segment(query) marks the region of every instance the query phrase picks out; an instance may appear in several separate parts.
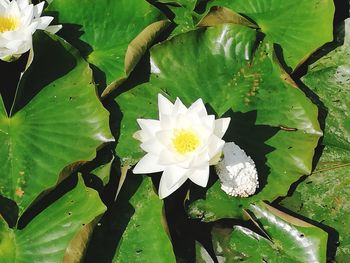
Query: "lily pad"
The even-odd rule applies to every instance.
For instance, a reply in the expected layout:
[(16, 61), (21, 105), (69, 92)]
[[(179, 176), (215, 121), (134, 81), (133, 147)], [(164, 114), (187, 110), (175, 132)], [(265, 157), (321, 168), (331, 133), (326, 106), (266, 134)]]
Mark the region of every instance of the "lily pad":
[(202, 14), (197, 13), (195, 9), (204, 0), (158, 0), (157, 2), (166, 4), (169, 9), (173, 12), (175, 16), (173, 19), (177, 26), (171, 33), (172, 36), (189, 31), (195, 29), (197, 24), (202, 17)]
[(12, 263), (53, 262), (51, 263), (62, 262), (65, 252), (70, 242), (78, 231), (83, 225), (87, 224), (107, 209), (101, 201), (97, 192), (92, 189), (86, 188), (82, 179), (79, 179), (78, 185), (73, 189), (44, 210), (38, 215), (23, 229), (10, 229), (4, 220), (0, 216), (0, 254), (1, 262)]
[(322, 262), (326, 262), (327, 238), (327, 233), (321, 229), (282, 212), (264, 203), (256, 205), (251, 205), (250, 209), (254, 217), (253, 222), (261, 228), (263, 232), (259, 234), (243, 226), (234, 226), (233, 229), (225, 229), (218, 227), (214, 227), (212, 233), (214, 250), (217, 257), (220, 262), (266, 262), (277, 263), (282, 262), (287, 263)]
[(113, 262), (117, 263), (122, 262), (154, 262), (165, 263), (176, 262), (169, 236), (167, 235), (165, 218), (163, 212), (163, 201), (159, 199), (154, 190), (151, 178), (143, 176), (138, 176), (129, 174), (118, 197), (118, 201), (121, 205), (116, 219), (120, 226), (124, 225), (123, 222), (129, 219), (118, 246)]
[(198, 2), (199, 2), (204, 0), (158, 0), (158, 2), (163, 3), (175, 3), (183, 7), (187, 8), (191, 10), (194, 10)]
[(336, 262), (348, 262), (350, 259), (350, 234), (349, 227), (350, 217), (349, 215), (350, 203), (347, 197), (350, 195), (350, 162), (345, 163), (337, 162), (333, 159), (338, 157), (326, 148), (323, 156), (319, 162), (313, 174), (310, 176), (298, 186), (292, 196), (283, 200), (280, 204), (296, 213), (311, 219), (323, 225), (327, 229), (334, 228), (340, 235), (333, 231), (333, 236), (329, 243), (332, 255), (330, 257), (335, 256)]
[[(105, 79), (106, 85), (113, 83), (113, 88), (119, 85), (121, 81), (128, 76), (157, 34), (169, 24), (165, 20), (161, 21), (164, 17), (159, 10), (144, 0), (101, 0), (94, 4), (89, 0), (72, 1), (68, 0), (55, 0), (49, 6), (47, 10), (51, 12), (57, 12), (58, 23), (63, 24), (61, 35), (79, 49), (88, 62), (94, 65), (105, 74)], [(75, 28), (76, 34), (72, 34)]]
[(325, 126), (325, 134), (322, 144), (326, 146), (313, 174), (298, 186), (292, 196), (283, 200), (281, 204), (297, 213), (335, 229), (339, 234), (339, 244), (336, 236), (330, 242), (331, 251), (336, 251), (335, 258), (336, 262), (346, 262), (350, 261), (350, 234), (349, 227), (350, 217), (348, 212), (350, 208), (350, 203), (347, 197), (350, 195), (350, 117), (349, 113), (350, 109), (350, 100), (349, 96), (350, 88), (350, 31), (350, 18), (337, 29), (337, 33), (336, 44), (340, 46), (310, 66), (308, 73), (303, 79), (306, 84), (315, 92), (317, 93), (322, 103), (321, 107), (327, 112), (327, 116)]
[(303, 82), (319, 97), (322, 103), (320, 105), (327, 113), (323, 144), (334, 148), (338, 148), (340, 152), (347, 151), (342, 154), (348, 161), (350, 157), (350, 99), (349, 95), (350, 91), (350, 19), (347, 19), (337, 30), (337, 34), (336, 43), (339, 47), (327, 54), (310, 66), (307, 75), (302, 78)]
[[(42, 32), (37, 32), (34, 41), (35, 58), (33, 62), (20, 81), (14, 105), (10, 116), (8, 117), (0, 97), (0, 142), (2, 146), (0, 150), (0, 162), (2, 166), (0, 173), (0, 195), (16, 201), (21, 214), (41, 192), (55, 185), (62, 170), (72, 163), (93, 159), (97, 148), (102, 144), (113, 140), (109, 127), (108, 113), (97, 98), (95, 87), (92, 83), (92, 74), (88, 64), (78, 55), (78, 51), (58, 37), (48, 35)], [(46, 69), (43, 75), (42, 69)]]
[(332, 0), (303, 0), (299, 1), (271, 0), (213, 0), (209, 2), (208, 6), (219, 6), (226, 7), (251, 19), (259, 26), (262, 32), (266, 34), (266, 38), (271, 42), (280, 45), (283, 51), (283, 56), (286, 63), (293, 70), (306, 60), (312, 53), (326, 43), (332, 41), (333, 37), (333, 19), (335, 7)]
[(193, 203), (189, 211), (190, 215), (207, 221), (221, 218), (241, 216), (242, 208), (257, 200), (271, 200), (286, 194), (291, 184), (299, 179), (301, 175), (310, 173), (313, 154), (321, 133), (317, 119), (318, 109), (296, 86), (275, 60), (272, 45), (267, 42), (262, 43), (255, 51), (256, 31), (239, 25), (226, 24), (215, 27), (200, 29), (176, 36), (151, 48), (151, 73), (150, 83), (139, 86), (124, 93), (116, 98), (123, 115), (117, 153), (124, 163), (134, 164), (143, 154), (138, 142), (131, 137), (139, 128), (136, 122), (136, 118), (157, 118), (157, 93), (161, 92), (172, 99), (178, 96), (188, 106), (200, 97), (218, 117), (225, 116), (231, 117), (231, 123), (224, 141), (234, 141), (253, 158), (257, 166), (261, 188), (255, 196), (243, 199), (227, 196), (220, 188), (220, 183), (216, 182), (208, 190), (205, 200), (199, 200)]

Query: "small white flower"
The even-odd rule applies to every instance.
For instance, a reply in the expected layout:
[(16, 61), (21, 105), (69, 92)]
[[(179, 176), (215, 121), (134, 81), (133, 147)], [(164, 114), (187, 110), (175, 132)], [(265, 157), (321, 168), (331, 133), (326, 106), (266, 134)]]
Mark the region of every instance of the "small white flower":
[(44, 2), (34, 5), (29, 3), (29, 0), (12, 0), (11, 2), (8, 0), (0, 0), (0, 59), (2, 60), (9, 61), (19, 57), (32, 48), (32, 34), (38, 29), (45, 30), (54, 34), (62, 27), (61, 25), (49, 26), (54, 17), (48, 16), (40, 17), (44, 6)]
[(221, 139), (228, 127), (231, 118), (223, 118), (215, 120), (214, 115), (208, 115), (202, 100), (200, 98), (187, 109), (178, 97), (173, 104), (163, 96), (158, 94), (159, 120), (141, 119), (137, 120), (141, 128), (134, 136), (142, 142), (140, 146), (147, 154), (138, 162), (133, 171), (136, 174), (142, 174), (158, 172), (164, 171), (160, 180), (159, 193), (160, 198), (165, 198), (176, 190), (188, 179), (204, 188), (207, 184), (209, 176), (209, 167), (221, 152), (225, 142)]
[(238, 146), (235, 143), (231, 142), (224, 145), (223, 150), (224, 157), (215, 167), (217, 173), (221, 182), (221, 187), (223, 191), (232, 196), (247, 197), (254, 194), (256, 190), (259, 186), (257, 170), (256, 170), (254, 161)]

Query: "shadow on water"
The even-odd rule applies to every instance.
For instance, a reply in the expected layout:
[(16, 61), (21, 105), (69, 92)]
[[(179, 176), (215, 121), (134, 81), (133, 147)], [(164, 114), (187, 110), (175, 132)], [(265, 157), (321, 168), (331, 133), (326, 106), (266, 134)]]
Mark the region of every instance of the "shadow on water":
[[(33, 42), (34, 52), (34, 59), (30, 67), (23, 76), (17, 92), (12, 111), (12, 115), (23, 108), (27, 104), (46, 86), (71, 71), (76, 66), (76, 58), (64, 48), (60, 42), (52, 40), (50, 36), (42, 32), (36, 32)], [(43, 69), (45, 69), (45, 74), (43, 74)]]
[(110, 206), (99, 222), (97, 226), (94, 230), (89, 244), (87, 249), (87, 253), (84, 262), (96, 262), (96, 258), (102, 263), (107, 263), (112, 262), (119, 242), (129, 222), (135, 211), (133, 207), (129, 202), (131, 198), (138, 189), (142, 181), (142, 176), (134, 175), (125, 177), (127, 178), (123, 186), (123, 190), (118, 197), (117, 202)]
[[(85, 32), (82, 25), (70, 23), (61, 23), (62, 25), (62, 29), (57, 32), (56, 34), (64, 39), (80, 51), (81, 55), (86, 58), (93, 50), (93, 48), (87, 43), (81, 40), (80, 38)], [(50, 24), (60, 24), (59, 21), (60, 21), (59, 16), (59, 12), (55, 11), (45, 11), (45, 15), (54, 17), (54, 21)]]
[(3, 100), (4, 105), (8, 115), (9, 115), (14, 99), (17, 87), (21, 74), (24, 70), (28, 59), (29, 52), (24, 53), (17, 61), (11, 62), (5, 62), (0, 59), (0, 69), (1, 75), (7, 77), (2, 77), (0, 81), (0, 94)]
[(70, 176), (65, 179), (58, 185), (52, 190), (45, 194), (44, 198), (40, 198), (33, 203), (23, 214), (19, 219), (18, 224), (18, 229), (22, 229), (30, 223), (34, 218), (60, 198), (65, 194), (73, 189), (77, 185), (78, 179), (77, 173)]
[(275, 135), (281, 128), (272, 127), (267, 125), (256, 125), (257, 111), (252, 111), (244, 113), (238, 112), (234, 112), (231, 110), (225, 113), (223, 117), (230, 117), (231, 119), (230, 125), (226, 133), (223, 138), (227, 142), (234, 142), (241, 148), (245, 151), (247, 155), (251, 156), (255, 163), (259, 174), (259, 184), (262, 186), (258, 189), (262, 189), (267, 182), (267, 178), (270, 172), (270, 169), (267, 165), (267, 159), (266, 155), (275, 150), (272, 146), (267, 145), (265, 142)]
[(14, 201), (1, 196), (0, 197), (0, 217), (2, 217), (8, 224), (10, 228), (11, 228), (15, 227), (17, 222), (19, 211), (19, 209), (17, 205)]

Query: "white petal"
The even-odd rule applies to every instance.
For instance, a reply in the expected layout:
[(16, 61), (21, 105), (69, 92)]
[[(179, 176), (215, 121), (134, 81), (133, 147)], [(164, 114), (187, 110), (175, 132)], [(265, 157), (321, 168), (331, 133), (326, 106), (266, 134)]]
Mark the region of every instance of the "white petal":
[(158, 120), (148, 119), (137, 119), (137, 121), (142, 130), (143, 130), (149, 134), (154, 135), (159, 129), (160, 131), (160, 122)]
[(206, 187), (209, 179), (209, 165), (205, 165), (207, 166), (204, 166), (194, 170), (191, 170), (187, 175), (190, 180), (196, 184), (203, 187)]
[(140, 130), (136, 131), (133, 135), (133, 138), (142, 142), (144, 142), (152, 138), (152, 136), (146, 132), (142, 130)]
[(40, 3), (34, 6), (34, 17), (36, 18), (41, 16), (45, 2), (40, 2)]
[(161, 127), (162, 129), (166, 129), (168, 130), (173, 129), (175, 124), (176, 124), (176, 118), (171, 117), (173, 116), (167, 115), (162, 115), (161, 118)]
[(7, 8), (10, 3), (8, 0), (0, 0), (0, 10), (2, 10), (2, 8), (4, 9), (8, 9)]
[(163, 148), (162, 144), (161, 144), (156, 140), (154, 138), (152, 139), (144, 142), (139, 146), (146, 152), (152, 153), (158, 155), (159, 155), (161, 151)]
[(176, 155), (172, 152), (166, 149), (164, 149), (160, 152), (159, 157), (159, 163), (162, 165), (166, 166), (178, 163), (178, 160), (176, 159)]
[(209, 155), (210, 159), (211, 159), (216, 156), (219, 152), (221, 152), (224, 146), (225, 143), (226, 142), (214, 135), (212, 135), (210, 139), (209, 146)]
[(177, 116), (175, 115), (184, 114), (187, 112), (187, 108), (186, 107), (179, 98), (177, 98), (174, 105), (172, 113), (172, 115)]
[(22, 27), (27, 26), (29, 25), (33, 18), (33, 6), (31, 5), (29, 6), (28, 6), (22, 10), (21, 25)]
[(176, 184), (185, 176), (187, 180), (186, 174), (188, 171), (188, 169), (184, 169), (180, 167), (176, 166), (168, 166), (164, 171), (162, 175), (162, 178), (163, 176), (168, 188), (170, 188), (174, 186)]
[(23, 45), (23, 42), (20, 40), (15, 40), (11, 41), (8, 41), (5, 45), (6, 48), (14, 50), (18, 50), (21, 45)]
[(35, 20), (36, 21), (38, 22), (37, 29), (45, 30), (51, 22), (53, 19), (53, 17), (49, 16), (43, 16), (45, 17), (41, 17)]
[(207, 116), (207, 112), (204, 104), (202, 100), (203, 99), (199, 99), (196, 101), (189, 107), (188, 112), (191, 113), (197, 114), (198, 116), (203, 117)]
[(158, 101), (159, 117), (161, 120), (161, 115), (170, 115), (172, 112), (174, 105), (166, 98), (161, 94), (158, 94)]
[[(21, 31), (23, 31), (27, 33), (28, 34), (30, 33), (31, 35), (34, 34), (34, 33), (36, 30), (39, 23), (40, 22), (36, 21), (33, 20), (27, 27), (23, 27)], [(14, 32), (18, 32), (17, 29), (16, 31), (12, 31)], [(9, 32), (11, 32), (10, 30)]]
[(155, 133), (155, 135), (156, 139), (161, 143), (167, 147), (169, 147), (172, 141), (173, 136), (173, 132), (169, 130), (161, 130)]
[(22, 9), (30, 5), (29, 0), (16, 0), (19, 7)]
[(18, 6), (16, 1), (11, 1), (6, 11), (7, 15), (11, 16), (12, 17), (20, 17), (21, 15), (20, 10)]
[(134, 174), (143, 174), (159, 172), (164, 170), (164, 166), (158, 164), (158, 156), (148, 153), (140, 160), (134, 168), (133, 171)]
[(62, 27), (62, 25), (53, 25), (49, 26), (44, 30), (52, 34), (54, 34), (58, 32)]
[(187, 179), (187, 177), (185, 176), (180, 178), (180, 179), (174, 186), (170, 187), (167, 186), (167, 184), (166, 180), (164, 176), (162, 176), (160, 182), (158, 193), (160, 198), (162, 199), (165, 198), (171, 194), (179, 188)]
[(229, 118), (223, 118), (215, 120), (215, 126), (214, 133), (217, 137), (222, 138), (228, 128), (229, 124), (231, 119)]
[(29, 0), (17, 0), (17, 3), (18, 5), (22, 10), (29, 6), (32, 6), (33, 8), (33, 4), (31, 4), (30, 5)]
[(208, 164), (211, 158), (207, 150), (201, 152), (195, 156), (190, 164), (192, 167), (196, 167), (201, 166), (205, 164)]
[(0, 1), (0, 16), (4, 16), (2, 15), (5, 14), (6, 8), (2, 5), (1, 0)]
[(199, 119), (200, 123), (196, 125), (199, 129), (200, 127), (200, 133), (203, 139), (204, 138), (208, 138), (209, 135), (213, 134), (213, 132), (215, 128), (215, 116), (213, 115), (208, 115)]

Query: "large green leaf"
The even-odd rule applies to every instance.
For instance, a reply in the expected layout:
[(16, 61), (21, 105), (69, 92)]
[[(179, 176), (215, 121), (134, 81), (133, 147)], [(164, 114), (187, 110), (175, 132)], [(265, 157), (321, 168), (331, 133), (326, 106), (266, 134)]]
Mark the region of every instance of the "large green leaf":
[(2, 166), (0, 173), (0, 194), (17, 202), (21, 213), (44, 190), (54, 186), (62, 169), (73, 162), (94, 159), (96, 149), (100, 144), (113, 140), (109, 128), (108, 113), (102, 106), (96, 95), (95, 87), (92, 83), (92, 74), (88, 65), (69, 44), (57, 37), (38, 32), (34, 41), (35, 58), (29, 69), (24, 74), (19, 85), (16, 99), (12, 112), (12, 116), (8, 117), (0, 97), (0, 153), (0, 162)]
[[(116, 80), (115, 86), (121, 80), (128, 76), (155, 36), (167, 23), (163, 21), (158, 22), (162, 17), (160, 11), (144, 0), (103, 0), (93, 3), (89, 0), (72, 1), (68, 0), (55, 0), (48, 6), (48, 11), (54, 11), (58, 12), (58, 22), (64, 25), (61, 33), (65, 38), (79, 49), (88, 62), (98, 67), (105, 74), (107, 86)], [(78, 31), (73, 34), (74, 30)]]
[(159, 0), (156, 2), (172, 4), (175, 3), (183, 7), (187, 8), (191, 10), (194, 10), (198, 2), (202, 1), (204, 0)]
[(176, 7), (176, 3), (179, 7), (180, 6), (192, 11), (193, 10), (194, 10), (199, 1), (200, 2), (204, 0), (157, 0), (157, 2), (162, 3), (175, 5)]
[(165, 229), (166, 225), (163, 213), (163, 201), (160, 200), (154, 190), (152, 182), (150, 178), (143, 176), (138, 176), (129, 174), (118, 198), (120, 208), (115, 219), (117, 224), (122, 227), (127, 221), (127, 225), (120, 240), (113, 262), (154, 262), (165, 263), (176, 262), (171, 243)]
[(349, 95), (350, 91), (350, 18), (337, 29), (337, 36), (336, 43), (340, 46), (320, 59), (309, 67), (307, 75), (303, 77), (303, 81), (311, 90), (317, 94), (322, 102), (322, 106), (327, 112), (327, 116), (323, 144), (336, 148), (342, 152), (343, 157), (349, 161), (350, 157), (350, 99)]
[(281, 46), (283, 50), (283, 56), (287, 65), (294, 69), (303, 62), (317, 49), (327, 42), (333, 41), (333, 26), (334, 4), (332, 0), (300, 0), (302, 1), (268, 0), (213, 0), (209, 2), (209, 6), (221, 6), (229, 8), (253, 20), (260, 28), (263, 33), (265, 33), (268, 40)]
[(157, 118), (156, 94), (160, 91), (173, 99), (178, 95), (187, 106), (201, 97), (218, 116), (225, 115), (231, 117), (231, 124), (224, 138), (227, 141), (234, 141), (246, 151), (256, 161), (261, 187), (259, 193), (250, 198), (237, 198), (226, 195), (220, 188), (219, 181), (209, 188), (205, 200), (197, 201), (190, 210), (191, 216), (203, 218), (203, 220), (213, 220), (224, 217), (235, 217), (241, 215), (241, 206), (246, 206), (255, 200), (272, 200), (278, 196), (285, 195), (290, 187), (301, 175), (310, 173), (313, 154), (321, 133), (317, 119), (317, 109), (295, 85), (274, 61), (272, 47), (267, 41), (260, 45), (253, 58), (254, 44), (256, 40), (256, 32), (252, 29), (237, 25), (227, 24), (211, 28), (204, 28), (174, 37), (151, 49), (151, 62), (152, 72), (150, 83), (132, 89), (115, 98), (123, 114), (121, 129), (117, 152), (124, 162), (135, 163), (143, 154), (136, 141), (131, 137), (138, 128), (136, 118)]
[(0, 216), (0, 261), (3, 263), (28, 263), (37, 262), (54, 263), (61, 262), (69, 243), (80, 228), (91, 221), (97, 216), (105, 211), (105, 207), (101, 201), (97, 192), (84, 186), (83, 179), (79, 179), (78, 185), (73, 189), (44, 210), (37, 216), (24, 228), (20, 230), (9, 229), (5, 221)]
[[(350, 234), (349, 227), (350, 217), (349, 213), (350, 205), (348, 198), (350, 194), (350, 101), (349, 95), (350, 87), (350, 18), (337, 29), (337, 45), (341, 45), (340, 46), (310, 66), (309, 72), (303, 79), (308, 86), (319, 96), (322, 103), (321, 107), (328, 112), (325, 125), (325, 135), (322, 142), (325, 146), (322, 156), (313, 174), (309, 177), (301, 184), (297, 188), (293, 195), (282, 201), (282, 204), (292, 210), (305, 216), (335, 229), (339, 234), (339, 239), (340, 243), (336, 253), (336, 262), (346, 262), (350, 261)], [(331, 246), (335, 251), (337, 239), (333, 238)]]
[(202, 0), (158, 0), (157, 2), (168, 4), (167, 7), (173, 12), (175, 16), (172, 20), (178, 25), (172, 33), (172, 35), (176, 35), (177, 34), (186, 32), (190, 30), (194, 29), (200, 17), (200, 15), (194, 11), (195, 8), (198, 3), (204, 1)]
[(233, 229), (225, 229), (218, 227), (214, 227), (212, 233), (214, 250), (217, 257), (220, 262), (264, 262), (277, 263), (281, 262), (285, 263), (326, 262), (327, 238), (327, 233), (321, 229), (284, 213), (266, 204), (262, 203), (258, 205), (251, 205), (250, 209), (254, 217), (253, 222), (258, 225), (264, 231), (264, 235), (256, 233), (246, 227), (238, 226), (234, 226)]
[(336, 252), (336, 262), (348, 262), (350, 259), (350, 232), (349, 227), (350, 217), (349, 213), (350, 205), (348, 198), (350, 195), (350, 164), (348, 160), (346, 167), (344, 163), (335, 161), (339, 158), (339, 154), (333, 150), (326, 148), (321, 159), (318, 164), (313, 174), (299, 185), (291, 197), (288, 197), (281, 202), (282, 205), (295, 212), (313, 220), (325, 226), (330, 226), (326, 229), (334, 228), (339, 234), (339, 244), (336, 232), (333, 232), (332, 240), (330, 240), (330, 247), (332, 252)]

